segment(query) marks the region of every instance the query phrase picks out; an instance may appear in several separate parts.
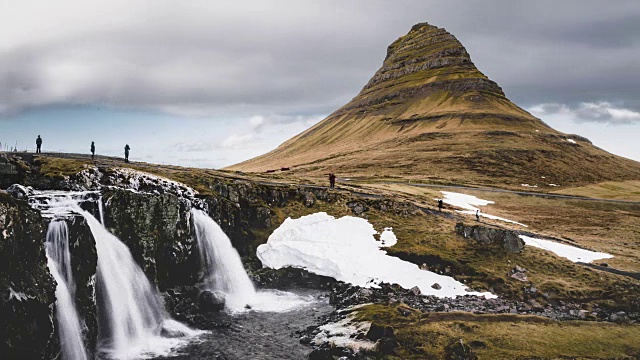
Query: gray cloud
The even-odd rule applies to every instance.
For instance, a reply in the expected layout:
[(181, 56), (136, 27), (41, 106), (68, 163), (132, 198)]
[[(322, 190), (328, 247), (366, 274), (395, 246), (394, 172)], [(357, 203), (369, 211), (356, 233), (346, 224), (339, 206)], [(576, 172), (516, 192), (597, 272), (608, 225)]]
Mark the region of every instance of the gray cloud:
[[(591, 1), (551, 1), (517, 2), (504, 0), (479, 2), (465, 1), (407, 1), (399, 3), (386, 1), (273, 1), (247, 1), (221, 5), (210, 2), (138, 2), (114, 1), (101, 6), (80, 1), (60, 2), (51, 5), (25, 2), (3, 2), (0, 6), (0, 67), (0, 114), (9, 114), (36, 107), (52, 105), (97, 105), (151, 110), (198, 117), (262, 114), (287, 114), (289, 120), (298, 116), (330, 113), (356, 95), (382, 62), (388, 44), (408, 31), (414, 23), (425, 21), (446, 28), (461, 40), (479, 68), (503, 87), (507, 95), (524, 108), (543, 103), (561, 103), (578, 110), (581, 103), (614, 103), (635, 112), (639, 110), (640, 9), (636, 0), (611, 2)], [(267, 124), (281, 124), (272, 117)]]
[(534, 115), (543, 118), (550, 115), (562, 115), (576, 122), (590, 122), (617, 125), (640, 124), (640, 112), (625, 108), (606, 102), (599, 102), (595, 103), (581, 103), (575, 106), (570, 106), (562, 104), (552, 103), (536, 105), (528, 109)]

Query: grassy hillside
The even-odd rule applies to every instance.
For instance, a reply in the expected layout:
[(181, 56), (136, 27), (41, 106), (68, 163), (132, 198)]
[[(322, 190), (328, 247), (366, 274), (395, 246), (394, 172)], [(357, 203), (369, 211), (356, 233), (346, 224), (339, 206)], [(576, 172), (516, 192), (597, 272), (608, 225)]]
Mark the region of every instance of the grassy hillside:
[(272, 152), (230, 167), (231, 170), (258, 172), (289, 167), (300, 176), (319, 177), (329, 172), (334, 172), (346, 177), (389, 179), (395, 178), (508, 187), (537, 181), (544, 175), (551, 183), (574, 186), (613, 180), (640, 180), (640, 163), (610, 154), (594, 146), (585, 138), (560, 133), (511, 102), (499, 86), (479, 71), (460, 42), (445, 30), (426, 24), (418, 24), (407, 34), (390, 45), (383, 65), (355, 98), (313, 127), (284, 143)]

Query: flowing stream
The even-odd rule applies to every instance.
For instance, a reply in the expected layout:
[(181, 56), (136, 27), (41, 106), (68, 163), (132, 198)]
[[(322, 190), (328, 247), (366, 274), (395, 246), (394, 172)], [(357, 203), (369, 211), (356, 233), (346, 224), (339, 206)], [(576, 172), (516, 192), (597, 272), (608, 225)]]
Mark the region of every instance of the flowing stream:
[(69, 249), (68, 228), (65, 221), (54, 220), (49, 223), (46, 239), (46, 248), (47, 262), (49, 269), (57, 284), (55, 293), (56, 297), (56, 318), (58, 326), (63, 359), (68, 360), (86, 360), (87, 358), (82, 336), (82, 328), (73, 299), (75, 286), (71, 270), (71, 265)]

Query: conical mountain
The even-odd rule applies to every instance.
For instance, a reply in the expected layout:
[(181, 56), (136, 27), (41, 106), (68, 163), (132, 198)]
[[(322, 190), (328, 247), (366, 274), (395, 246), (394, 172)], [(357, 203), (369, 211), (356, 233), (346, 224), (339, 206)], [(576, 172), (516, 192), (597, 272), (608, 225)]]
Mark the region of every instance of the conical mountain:
[(463, 45), (445, 29), (423, 23), (412, 26), (408, 34), (399, 38), (389, 46), (382, 66), (355, 98), (313, 127), (287, 141), (271, 152), (228, 168), (252, 173), (287, 167), (304, 176), (320, 176), (332, 171), (342, 176), (385, 179), (394, 178), (505, 186), (518, 186), (522, 183), (584, 184), (607, 180), (640, 179), (640, 163), (610, 154), (594, 146), (585, 138), (558, 132), (510, 101), (499, 86), (476, 68)]

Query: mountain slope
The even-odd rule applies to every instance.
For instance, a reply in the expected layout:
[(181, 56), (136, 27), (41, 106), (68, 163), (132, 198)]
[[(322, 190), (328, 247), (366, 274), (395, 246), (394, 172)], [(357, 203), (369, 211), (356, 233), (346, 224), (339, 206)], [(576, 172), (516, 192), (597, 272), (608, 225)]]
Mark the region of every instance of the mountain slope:
[(297, 173), (312, 177), (331, 172), (344, 176), (357, 177), (399, 178), (494, 185), (518, 186), (522, 183), (584, 184), (607, 180), (640, 179), (640, 163), (610, 154), (594, 146), (585, 138), (560, 133), (511, 102), (497, 84), (489, 79), (476, 68), (462, 44), (444, 29), (422, 23), (414, 26), (407, 35), (399, 38), (389, 46), (383, 65), (355, 98), (316, 125), (266, 154), (228, 168), (255, 173), (289, 166)]

